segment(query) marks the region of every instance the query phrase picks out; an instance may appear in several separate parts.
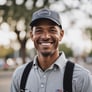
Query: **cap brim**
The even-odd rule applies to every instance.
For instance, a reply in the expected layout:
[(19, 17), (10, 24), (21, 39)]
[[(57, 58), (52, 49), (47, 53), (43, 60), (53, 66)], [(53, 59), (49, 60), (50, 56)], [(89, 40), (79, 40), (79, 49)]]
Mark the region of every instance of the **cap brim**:
[(46, 19), (50, 20), (56, 24), (61, 27), (60, 23), (56, 23), (58, 22), (54, 20), (54, 19), (46, 17), (44, 18), (45, 17), (41, 18), (43, 17), (39, 18), (38, 18), (32, 21), (31, 20), (30, 26), (32, 27), (36, 25), (38, 20), (42, 19)]

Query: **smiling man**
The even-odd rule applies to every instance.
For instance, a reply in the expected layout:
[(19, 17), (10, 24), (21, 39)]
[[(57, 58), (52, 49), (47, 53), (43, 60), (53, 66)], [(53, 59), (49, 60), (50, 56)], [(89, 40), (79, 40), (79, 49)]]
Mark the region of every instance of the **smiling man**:
[(38, 61), (40, 62), (38, 62), (42, 69), (44, 70), (44, 68), (46, 69), (52, 65), (59, 56), (59, 51), (58, 49), (59, 41), (61, 41), (64, 34), (64, 31), (55, 23), (49, 19), (42, 18), (40, 19), (36, 21), (35, 20), (34, 27), (32, 27), (32, 31), (30, 32), (31, 36), (32, 41), (33, 40), (35, 47), (37, 51), (38, 57)]
[[(92, 77), (90, 72), (82, 67), (76, 64), (70, 63), (65, 57), (64, 52), (62, 52), (60, 53), (58, 48), (60, 40), (61, 42), (64, 35), (64, 31), (60, 22), (60, 18), (58, 13), (54, 11), (47, 9), (41, 9), (33, 13), (32, 20), (30, 24), (31, 28), (30, 29), (30, 36), (33, 42), (37, 52), (37, 54), (32, 62), (23, 65), (16, 69), (16, 70), (14, 73), (11, 85), (11, 92), (92, 92)], [(28, 68), (29, 66), (29, 70)], [(69, 67), (66, 67), (67, 66)]]

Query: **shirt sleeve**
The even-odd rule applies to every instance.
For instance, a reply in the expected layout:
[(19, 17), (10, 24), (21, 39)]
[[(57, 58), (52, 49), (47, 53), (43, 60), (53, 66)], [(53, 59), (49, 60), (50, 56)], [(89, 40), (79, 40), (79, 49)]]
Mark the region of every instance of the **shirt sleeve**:
[(21, 66), (17, 68), (14, 72), (12, 78), (11, 85), (10, 92), (19, 92), (20, 88), (21, 77), (24, 69), (24, 66)]
[(77, 71), (74, 77), (73, 84), (74, 84), (73, 87), (73, 92), (92, 92), (92, 74), (88, 71), (86, 69), (84, 70), (85, 69), (81, 69)]
[(18, 89), (19, 89), (18, 82), (18, 77), (16, 72), (14, 72), (12, 79), (11, 85), (10, 92), (19, 92)]
[(81, 92), (84, 92), (86, 89), (86, 92), (92, 92), (92, 74), (91, 73), (87, 73), (89, 74), (85, 76), (87, 76), (85, 80), (84, 87), (85, 89)]

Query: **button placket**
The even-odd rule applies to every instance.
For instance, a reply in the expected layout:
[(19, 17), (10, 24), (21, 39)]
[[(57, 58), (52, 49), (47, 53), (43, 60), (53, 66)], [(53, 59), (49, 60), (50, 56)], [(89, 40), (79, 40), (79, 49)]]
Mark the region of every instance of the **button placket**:
[(41, 86), (40, 84), (41, 87), (40, 92), (45, 92), (46, 86), (46, 75), (44, 73), (41, 77)]

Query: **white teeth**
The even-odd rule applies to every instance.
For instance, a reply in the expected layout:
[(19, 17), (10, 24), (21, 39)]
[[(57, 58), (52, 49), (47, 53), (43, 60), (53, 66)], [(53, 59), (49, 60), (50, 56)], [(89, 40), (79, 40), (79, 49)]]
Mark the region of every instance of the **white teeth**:
[(50, 45), (50, 43), (41, 43), (41, 45)]

